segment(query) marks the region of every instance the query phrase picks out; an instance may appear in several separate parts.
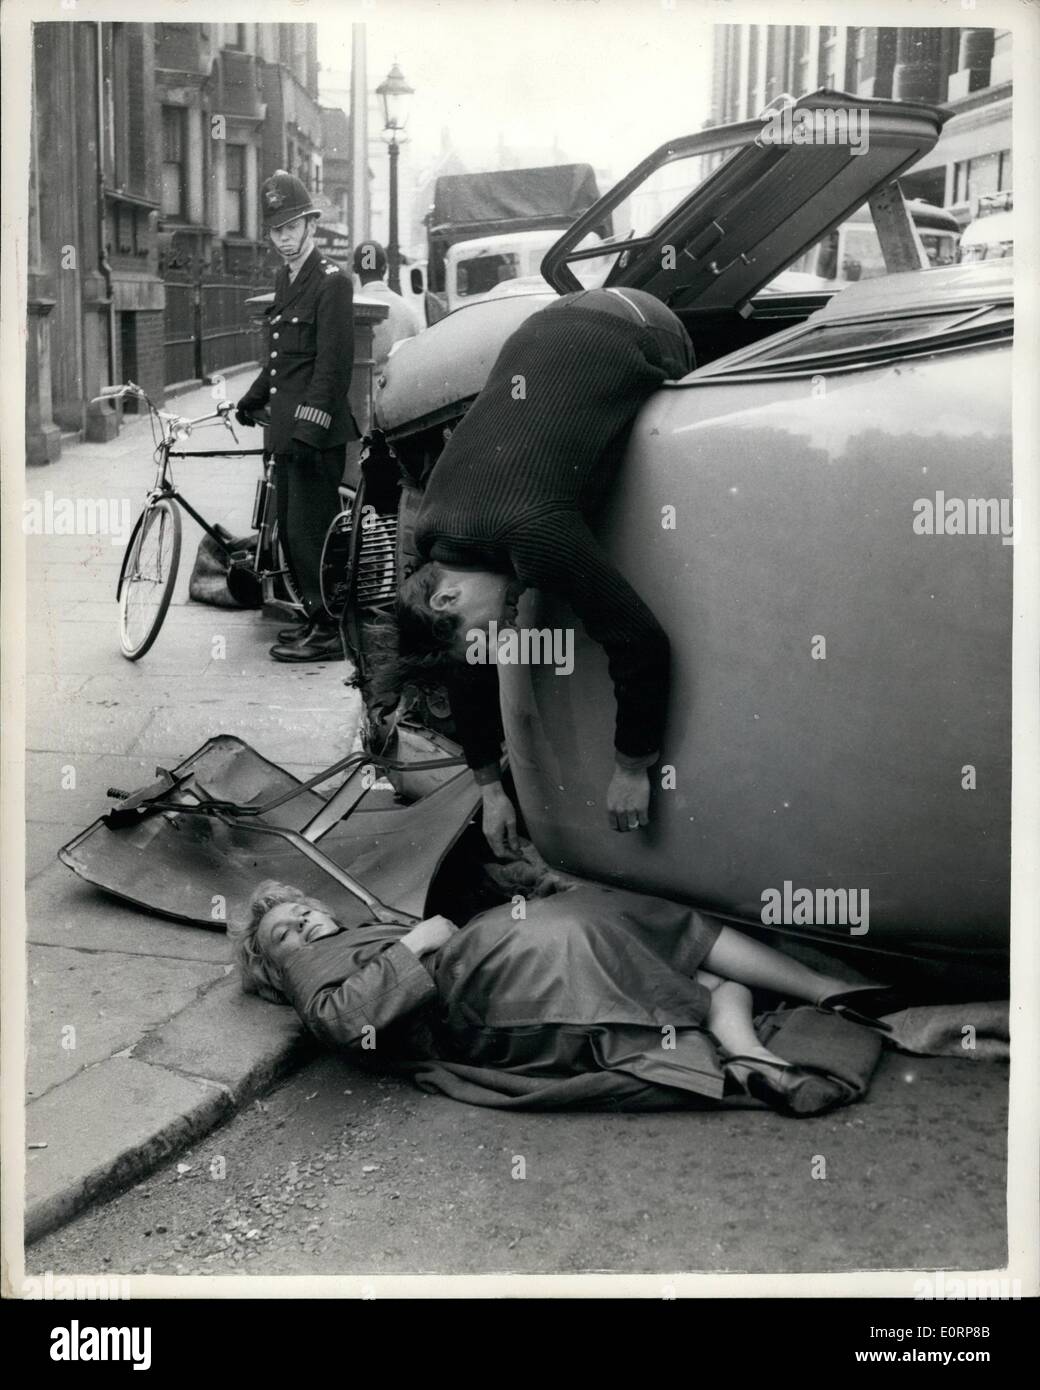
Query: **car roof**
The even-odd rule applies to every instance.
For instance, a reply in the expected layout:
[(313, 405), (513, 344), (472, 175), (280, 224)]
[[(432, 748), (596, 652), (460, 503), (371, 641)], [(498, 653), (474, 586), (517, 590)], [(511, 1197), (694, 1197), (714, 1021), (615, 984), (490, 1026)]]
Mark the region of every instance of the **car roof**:
[(559, 230), (550, 228), (519, 231), (482, 236), (478, 236), (454, 243), (445, 254), (455, 256), (467, 254), (476, 255), (481, 248), (488, 248), (492, 250), (503, 245), (543, 244), (550, 245), (559, 238)]
[(847, 284), (840, 294), (836, 294), (811, 317), (814, 324), (895, 315), (919, 309), (937, 311), (983, 303), (1012, 301), (1014, 296), (1013, 261), (1004, 259), (998, 261), (974, 263), (887, 275)]
[(1013, 211), (1004, 211), (990, 214), (979, 218), (972, 222), (965, 228), (962, 238), (962, 246), (984, 245), (1013, 239), (1014, 215)]

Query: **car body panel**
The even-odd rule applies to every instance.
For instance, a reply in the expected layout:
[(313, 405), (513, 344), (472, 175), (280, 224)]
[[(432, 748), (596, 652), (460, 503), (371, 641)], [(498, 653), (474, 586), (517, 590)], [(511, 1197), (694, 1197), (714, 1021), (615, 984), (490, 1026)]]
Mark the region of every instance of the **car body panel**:
[[(603, 796), (611, 773), (614, 700), (604, 656), (561, 602), (526, 594), (520, 623), (575, 629), (574, 674), (556, 677), (551, 667), (500, 667), (510, 763), (529, 832), (546, 859), (582, 874), (701, 904), (748, 922), (759, 921), (765, 890), (794, 887), (869, 889), (869, 932), (858, 940), (845, 929), (793, 928), (800, 934), (911, 954), (1001, 951), (1006, 945), (1009, 885), (1011, 550), (997, 535), (916, 535), (913, 503), (924, 497), (1011, 497), (1010, 351), (991, 347), (835, 375), (819, 395), (806, 377), (779, 383), (716, 382), (665, 387), (642, 409), (600, 533), (609, 552), (672, 637), (673, 673), (662, 765), (675, 768), (675, 789), (655, 791), (650, 828), (621, 836), (607, 827)], [(662, 528), (662, 507), (676, 508), (675, 529)], [(976, 768), (976, 790), (961, 787), (968, 764)], [(825, 659), (813, 659), (813, 643), (825, 638)]]
[(388, 432), (413, 421), (424, 419), (475, 396), (482, 387), (503, 343), (531, 314), (557, 299), (556, 293), (545, 288), (540, 293), (498, 297), (468, 306), (433, 324), (421, 334), (403, 342), (377, 378), (377, 391), (374, 408), (377, 427)]
[[(921, 502), (977, 498), (1011, 502), (1011, 267), (1005, 263), (923, 269), (847, 284), (838, 295), (751, 295), (860, 204), (936, 137), (946, 113), (912, 104), (881, 102), (870, 132), (875, 162), (822, 148), (750, 149), (759, 121), (688, 138), (683, 149), (742, 149), (640, 243), (615, 281), (643, 285), (674, 306), (706, 342), (731, 318), (776, 319), (780, 330), (753, 338), (655, 393), (637, 416), (613, 493), (595, 525), (603, 545), (670, 634), (673, 657), (668, 720), (647, 829), (622, 836), (608, 828), (604, 799), (613, 764), (614, 697), (605, 655), (562, 601), (531, 591), (521, 600), (520, 625), (573, 632), (574, 671), (558, 676), (552, 666), (499, 666), (509, 762), (527, 829), (548, 861), (582, 875), (694, 903), (739, 922), (761, 925), (764, 893), (842, 891), (859, 899), (861, 922), (788, 921), (786, 931), (829, 945), (966, 964), (1002, 957), (1008, 942), (1010, 851), (1012, 547), (1001, 534), (918, 534)], [(508, 333), (556, 296), (531, 293), (498, 298), (460, 311), (406, 345), (388, 366), (376, 417), (403, 451), (435, 420), (457, 418), (480, 389)], [(580, 287), (565, 259), (612, 204), (610, 194), (562, 237), (542, 268), (562, 292)], [(672, 234), (692, 252), (674, 280), (659, 269), (662, 244)], [(804, 355), (812, 336), (841, 348)], [(979, 333), (966, 338), (961, 325), (978, 314)], [(713, 182), (722, 199), (712, 208), (703, 193)], [(703, 273), (721, 245), (718, 273)]]

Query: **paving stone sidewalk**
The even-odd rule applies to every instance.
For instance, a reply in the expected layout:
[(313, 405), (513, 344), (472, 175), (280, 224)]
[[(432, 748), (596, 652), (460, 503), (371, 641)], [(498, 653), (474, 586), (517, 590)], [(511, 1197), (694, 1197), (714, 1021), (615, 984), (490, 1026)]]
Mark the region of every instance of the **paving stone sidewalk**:
[[(57, 861), (57, 849), (110, 806), (106, 788), (140, 786), (218, 733), (236, 734), (301, 777), (349, 753), (357, 740), (359, 696), (345, 687), (346, 662), (292, 667), (271, 662), (267, 652), (285, 615), (219, 609), (188, 602), (188, 582), (201, 530), (185, 515), (180, 572), (171, 610), (153, 649), (137, 664), (120, 656), (115, 588), (126, 535), (27, 535), (26, 645), (26, 850), (28, 953), (28, 1066), (26, 1240), (31, 1241), (141, 1175), (246, 1103), (303, 1048), (294, 1013), (242, 996), (231, 973), (225, 935), (152, 917), (94, 890)], [(119, 436), (107, 444), (67, 444), (58, 462), (26, 472), (26, 498), (39, 501), (42, 517), (58, 517), (62, 498), (110, 504), (84, 514), (133, 523), (151, 480), (151, 436), (147, 418), (128, 417)], [(178, 461), (174, 477), (201, 514), (240, 535), (248, 530), (259, 459)], [(168, 402), (166, 407), (193, 417), (213, 409), (212, 391), (202, 387)], [(193, 435), (194, 447), (220, 447), (231, 438), (218, 428)], [(226, 383), (232, 399), (248, 384), (250, 373)], [(257, 433), (239, 430), (240, 448), (258, 447)]]

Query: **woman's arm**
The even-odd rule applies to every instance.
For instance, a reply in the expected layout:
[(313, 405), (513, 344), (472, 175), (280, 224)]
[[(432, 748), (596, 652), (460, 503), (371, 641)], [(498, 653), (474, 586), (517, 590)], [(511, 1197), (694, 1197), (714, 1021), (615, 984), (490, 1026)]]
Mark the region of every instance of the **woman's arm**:
[(362, 963), (363, 950), (354, 944), (349, 933), (327, 938), (292, 952), (280, 967), (283, 989), (309, 1030), (324, 1041), (349, 1048), (365, 1044), (367, 1050), (378, 1045), (378, 1031), (402, 1019), (436, 997), (437, 991), (432, 977), (419, 958), (435, 950), (457, 930), (443, 918), (431, 918)]

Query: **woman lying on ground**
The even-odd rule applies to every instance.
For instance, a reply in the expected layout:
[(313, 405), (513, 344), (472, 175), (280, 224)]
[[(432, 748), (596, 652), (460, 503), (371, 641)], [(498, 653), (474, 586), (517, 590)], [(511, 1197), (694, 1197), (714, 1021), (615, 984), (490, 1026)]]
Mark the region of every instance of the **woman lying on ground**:
[[(248, 921), (230, 931), (244, 990), (294, 1005), (308, 1029), (321, 1040), (415, 1072), (420, 1085), (475, 1103), (517, 1108), (604, 1105), (642, 1109), (719, 1102), (725, 1094), (747, 1095), (789, 1116), (817, 1115), (856, 1098), (865, 1090), (819, 1066), (794, 1066), (760, 1043), (753, 1026), (751, 986), (828, 1008), (841, 1007), (849, 987), (687, 907), (650, 896), (585, 883), (526, 903), (520, 921), (508, 903), (477, 915), (462, 931), (441, 915), (409, 928), (370, 923), (343, 928), (325, 905), (288, 885), (267, 881), (253, 895)], [(872, 1036), (832, 1013), (828, 1018), (840, 1034)]]

